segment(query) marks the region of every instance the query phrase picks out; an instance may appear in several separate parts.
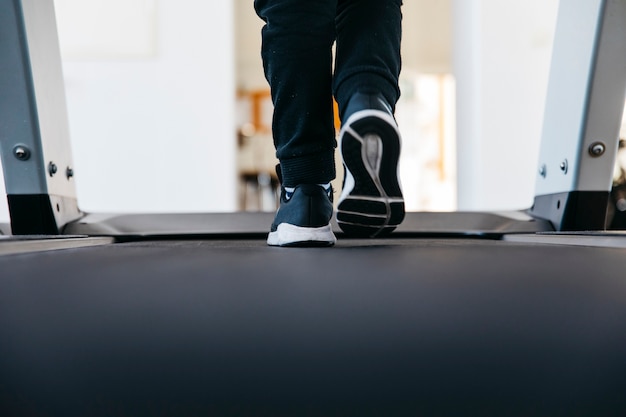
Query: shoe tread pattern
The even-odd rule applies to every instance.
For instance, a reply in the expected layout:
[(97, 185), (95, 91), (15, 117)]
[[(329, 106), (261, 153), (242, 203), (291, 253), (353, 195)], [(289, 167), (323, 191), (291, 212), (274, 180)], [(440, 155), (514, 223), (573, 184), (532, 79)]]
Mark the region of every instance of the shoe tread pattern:
[[(345, 233), (357, 236), (366, 236), (370, 237), (383, 235), (391, 232), (403, 221), (405, 212), (401, 189), (397, 177), (397, 169), (400, 151), (400, 138), (395, 127), (389, 124), (384, 118), (370, 115), (353, 121), (343, 132), (341, 140), (341, 149), (345, 167), (350, 173), (354, 179), (354, 186), (350, 193), (338, 204), (337, 220), (340, 227)], [(383, 143), (378, 178), (373, 179), (364, 159), (362, 142), (352, 133), (353, 131), (362, 138), (369, 133), (380, 137)]]

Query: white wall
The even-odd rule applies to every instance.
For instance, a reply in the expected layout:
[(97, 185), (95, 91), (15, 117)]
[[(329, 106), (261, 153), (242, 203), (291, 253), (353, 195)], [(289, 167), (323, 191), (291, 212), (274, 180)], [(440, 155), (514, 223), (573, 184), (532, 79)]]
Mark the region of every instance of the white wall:
[(545, 98), (558, 4), (558, 0), (453, 0), (453, 49), (454, 71), (457, 82), (457, 124), (458, 210), (494, 210), (523, 209), (532, 206)]
[[(234, 112), (235, 86), (233, 1), (177, 0), (56, 0), (61, 47), (64, 52), (64, 71), (79, 207), (86, 212), (156, 212), (231, 211), (236, 209), (236, 168), (235, 164), (236, 132)], [(84, 12), (86, 21), (78, 25), (70, 10), (73, 5), (75, 13)], [(0, 221), (8, 221), (8, 211), (4, 200), (0, 212)], [(123, 15), (148, 7), (145, 15)], [(124, 44), (123, 35), (131, 38), (128, 42), (137, 41), (134, 48)], [(92, 22), (94, 8), (100, 8)], [(133, 29), (141, 28), (142, 33), (132, 33)], [(69, 40), (64, 35), (81, 37)], [(110, 32), (102, 36), (102, 28)], [(94, 43), (89, 50), (89, 38)]]
[(153, 58), (132, 60), (65, 62), (68, 107), (76, 170), (79, 204), (86, 211), (228, 211), (236, 209), (236, 195), (234, 97), (233, 6), (231, 1), (208, 2), (203, 0), (158, 0), (156, 4), (156, 52)]

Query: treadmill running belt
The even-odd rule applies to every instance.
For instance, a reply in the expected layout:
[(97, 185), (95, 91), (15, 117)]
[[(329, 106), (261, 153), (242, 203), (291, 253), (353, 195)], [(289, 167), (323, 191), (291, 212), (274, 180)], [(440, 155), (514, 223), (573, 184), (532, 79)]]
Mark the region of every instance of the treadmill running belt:
[(271, 248), (262, 240), (221, 240), (147, 241), (0, 257), (0, 416), (40, 416), (222, 416), (339, 415), (343, 416), (448, 415), (615, 415), (626, 410), (626, 255), (623, 249), (559, 246), (484, 240), (391, 238), (376, 240), (341, 239), (335, 248)]

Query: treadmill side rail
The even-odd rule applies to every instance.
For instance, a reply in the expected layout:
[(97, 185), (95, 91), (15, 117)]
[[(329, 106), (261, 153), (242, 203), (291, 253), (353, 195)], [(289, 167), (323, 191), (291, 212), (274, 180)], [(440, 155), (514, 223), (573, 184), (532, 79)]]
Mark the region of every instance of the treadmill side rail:
[(535, 217), (550, 220), (557, 231), (576, 230), (597, 230), (605, 228), (606, 210), (611, 187), (626, 92), (626, 0), (561, 0), (559, 8), (559, 16), (555, 36), (552, 63), (547, 95), (536, 189), (535, 203), (529, 212)]
[(59, 234), (66, 223), (81, 217), (76, 198), (65, 93), (53, 0), (1, 0), (0, 5), (0, 107), (0, 148), (13, 234)]

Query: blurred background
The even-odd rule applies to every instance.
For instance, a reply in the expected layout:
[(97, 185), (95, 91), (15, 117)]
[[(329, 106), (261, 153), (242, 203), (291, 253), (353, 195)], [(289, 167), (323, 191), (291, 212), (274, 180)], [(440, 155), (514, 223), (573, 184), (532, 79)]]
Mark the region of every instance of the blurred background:
[[(261, 21), (254, 13), (252, 0), (54, 0), (61, 48), (79, 207), (86, 212), (186, 212), (274, 211), (275, 207), (274, 154), (271, 141), (272, 106), (260, 59)], [(543, 113), (558, 0), (404, 0), (402, 96), (396, 112), (403, 139), (401, 178), (409, 211), (496, 210), (526, 209), (532, 205)], [(5, 200), (0, 201), (0, 221), (9, 221)]]

